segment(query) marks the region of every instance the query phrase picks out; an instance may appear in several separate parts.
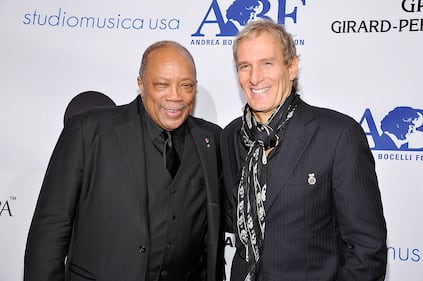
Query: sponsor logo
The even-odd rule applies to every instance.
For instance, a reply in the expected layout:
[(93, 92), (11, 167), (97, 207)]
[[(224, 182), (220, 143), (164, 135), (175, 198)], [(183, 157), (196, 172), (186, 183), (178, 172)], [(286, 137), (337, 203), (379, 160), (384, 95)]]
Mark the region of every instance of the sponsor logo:
[(331, 31), (336, 34), (351, 33), (375, 33), (398, 32), (423, 32), (423, 18), (419, 18), (415, 16), (417, 13), (421, 13), (423, 10), (423, 0), (402, 0), (398, 2), (398, 8), (405, 12), (407, 17), (395, 19), (396, 20), (388, 19), (373, 19), (369, 20), (361, 19), (342, 19), (334, 20), (331, 25)]
[[(272, 19), (283, 25), (288, 21), (296, 24), (299, 18), (299, 8), (306, 6), (306, 0), (280, 0), (276, 1), (262, 0), (234, 0), (230, 2), (222, 0), (211, 0), (209, 5), (202, 16), (196, 29), (191, 35), (191, 45), (232, 45), (232, 39), (224, 39), (221, 37), (233, 37), (244, 27), (251, 21), (262, 18), (265, 19)], [(295, 43), (298, 45), (304, 45), (304, 40), (300, 39), (296, 39)]]
[(377, 123), (370, 109), (366, 109), (359, 122), (362, 126), (369, 141), (370, 148), (375, 151), (392, 151), (377, 154), (377, 159), (382, 160), (417, 161), (423, 161), (423, 154), (410, 153), (413, 152), (423, 151), (423, 109), (417, 109), (406, 106), (398, 106), (390, 111)]
[(235, 238), (234, 234), (229, 234), (225, 235), (225, 247), (235, 248)]
[(73, 14), (60, 8), (54, 13), (44, 13), (36, 10), (24, 14), (22, 21), (23, 25), (32, 26), (56, 28), (81, 29), (89, 29), (93, 30), (97, 29), (116, 30), (179, 30), (180, 26), (180, 18), (159, 18), (137, 17), (132, 17), (119, 14), (111, 16), (99, 16), (89, 15), (91, 16)]
[[(416, 248), (410, 248), (400, 247), (388, 246), (387, 249), (388, 255), (388, 259), (389, 259), (396, 262), (402, 262), (419, 263), (423, 261), (423, 255), (422, 249)], [(227, 235), (225, 238), (225, 247), (230, 248), (234, 248), (235, 246), (235, 239), (233, 235), (231, 236)]]
[(401, 4), (402, 4), (402, 7), (403, 11), (410, 13), (417, 13), (423, 11), (423, 0), (403, 0)]
[(397, 247), (389, 246), (388, 249), (388, 258), (391, 260), (398, 262), (404, 262), (417, 263), (422, 262), (422, 250), (418, 248), (409, 248)]
[(406, 106), (398, 106), (387, 113), (380, 122), (379, 131), (370, 109), (366, 109), (360, 121), (360, 124), (366, 123), (368, 128), (366, 132), (367, 136), (371, 139), (371, 143), (375, 143), (372, 149), (377, 150), (388, 150), (411, 151), (423, 151), (423, 109), (416, 109)]
[[(253, 20), (262, 18), (267, 19), (271, 18), (280, 24), (291, 23), (296, 24), (301, 18), (301, 8), (306, 6), (306, 0), (203, 0), (207, 2), (206, 7), (201, 11), (194, 14), (197, 23), (189, 27), (190, 40), (190, 45), (207, 45), (214, 46), (227, 45), (232, 46), (232, 37), (236, 35), (247, 23)], [(88, 14), (80, 14), (68, 9), (60, 7), (52, 11), (47, 11), (39, 9), (32, 9), (23, 13), (21, 23), (27, 27), (48, 28), (72, 30), (82, 29), (85, 30), (111, 30), (126, 31), (130, 30), (143, 31), (181, 31), (182, 21), (181, 17), (153, 17), (130, 14), (116, 13), (102, 15)], [(294, 38), (296, 45), (305, 45), (305, 40), (300, 38)]]

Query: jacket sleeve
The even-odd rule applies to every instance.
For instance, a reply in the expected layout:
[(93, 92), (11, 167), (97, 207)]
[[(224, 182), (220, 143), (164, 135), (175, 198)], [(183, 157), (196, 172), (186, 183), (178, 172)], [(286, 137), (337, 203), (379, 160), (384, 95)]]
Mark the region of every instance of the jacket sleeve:
[(234, 233), (234, 226), (233, 215), (235, 211), (235, 199), (234, 195), (236, 191), (236, 183), (238, 174), (237, 171), (239, 168), (239, 160), (236, 158), (238, 154), (237, 152), (238, 148), (234, 146), (236, 135), (235, 137), (231, 124), (231, 126), (223, 130), (221, 134), (221, 149), (222, 161), (224, 189), (222, 193), (223, 217), (222, 215), (224, 231), (230, 233)]
[(73, 222), (82, 180), (84, 156), (81, 124), (77, 118), (72, 118), (68, 123), (61, 133), (50, 160), (44, 179), (38, 199), (27, 239), (24, 262), (24, 281), (64, 281), (64, 276), (65, 260), (68, 253)]
[(386, 227), (375, 168), (374, 158), (369, 148), (365, 134), (359, 124), (354, 123), (346, 126), (338, 139), (333, 167), (333, 196), (335, 204), (337, 221), (340, 232), (340, 249), (343, 254), (342, 261), (342, 266), (337, 281), (357, 280), (368, 281), (384, 280), (386, 269), (387, 256), (386, 239)]

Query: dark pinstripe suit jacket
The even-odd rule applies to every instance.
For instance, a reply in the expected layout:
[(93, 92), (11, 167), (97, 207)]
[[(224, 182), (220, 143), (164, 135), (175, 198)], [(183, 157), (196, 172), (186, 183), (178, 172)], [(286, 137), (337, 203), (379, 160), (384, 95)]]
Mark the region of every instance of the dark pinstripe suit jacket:
[[(386, 245), (386, 228), (373, 158), (364, 133), (360, 125), (350, 117), (331, 110), (313, 107), (301, 100), (287, 128), (286, 135), (273, 163), (273, 169), (268, 179), (267, 199), (265, 203), (266, 215), (266, 228), (260, 276), (260, 281), (306, 281), (357, 280), (361, 281), (384, 280), (387, 256)], [(226, 190), (226, 220), (228, 229), (237, 232), (236, 219), (236, 197), (238, 177), (240, 169), (239, 140), (239, 132), (241, 125), (241, 118), (237, 118), (222, 131), (221, 140)], [(236, 234), (236, 251), (231, 270), (231, 281), (244, 280), (246, 273), (245, 252)], [(309, 177), (316, 178), (316, 184), (309, 184)]]

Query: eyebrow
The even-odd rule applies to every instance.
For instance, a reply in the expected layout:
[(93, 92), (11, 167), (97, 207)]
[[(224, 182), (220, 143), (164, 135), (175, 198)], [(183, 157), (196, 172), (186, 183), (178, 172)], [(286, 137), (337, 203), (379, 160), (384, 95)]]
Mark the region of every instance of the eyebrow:
[[(267, 58), (263, 58), (259, 60), (259, 62), (270, 61), (277, 61), (276, 57), (265, 57)], [(249, 61), (244, 60), (244, 61), (237, 62), (236, 65), (245, 64), (251, 64), (251, 62)]]

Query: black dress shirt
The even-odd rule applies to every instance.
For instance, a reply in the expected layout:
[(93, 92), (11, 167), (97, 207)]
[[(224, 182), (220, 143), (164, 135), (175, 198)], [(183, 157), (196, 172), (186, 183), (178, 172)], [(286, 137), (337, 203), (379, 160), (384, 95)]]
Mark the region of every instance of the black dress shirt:
[[(199, 158), (195, 151), (192, 140), (188, 139), (188, 144), (183, 145), (190, 134), (186, 134), (186, 125), (183, 125), (174, 131), (173, 140), (176, 149), (181, 161), (180, 169), (174, 179), (168, 173), (162, 159), (164, 140), (162, 133), (163, 129), (156, 125), (146, 113), (143, 122), (144, 130), (149, 131), (144, 136), (144, 140), (151, 149), (146, 149), (147, 160), (150, 164), (148, 168), (148, 188), (147, 186), (150, 234), (150, 250), (147, 280), (152, 281), (178, 280), (195, 268), (199, 261), (204, 260), (206, 232), (207, 228), (206, 217), (206, 197), (203, 173)], [(201, 186), (193, 186), (193, 183), (202, 183)], [(184, 148), (189, 153), (184, 156)]]

